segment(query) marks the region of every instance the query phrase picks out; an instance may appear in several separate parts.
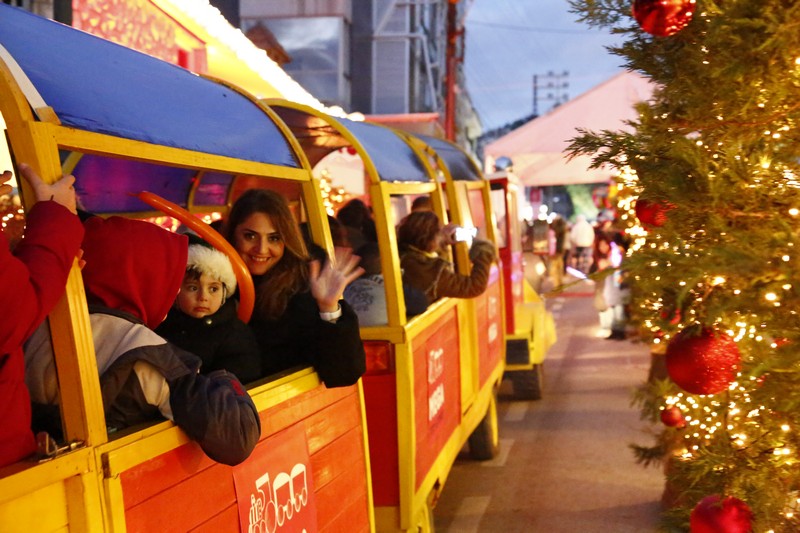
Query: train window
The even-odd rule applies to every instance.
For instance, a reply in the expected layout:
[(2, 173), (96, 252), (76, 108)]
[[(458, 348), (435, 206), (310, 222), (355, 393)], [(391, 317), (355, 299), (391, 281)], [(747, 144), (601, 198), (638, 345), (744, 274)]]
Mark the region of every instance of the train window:
[(508, 214), (506, 210), (506, 201), (504, 189), (493, 189), (491, 192), (491, 200), (493, 211), (495, 216), (497, 243), (499, 248), (505, 248), (507, 245), (508, 220)]
[(484, 240), (488, 240), (482, 190), (478, 189), (468, 191), (469, 207), (473, 226), (478, 229), (477, 238)]
[(393, 218), (393, 222), (395, 226), (411, 211), (411, 198), (407, 196), (391, 196), (391, 207), (390, 212)]
[[(16, 173), (11, 182), (7, 183), (13, 187), (11, 194), (0, 196), (0, 223), (4, 234), (13, 247), (13, 246), (22, 235), (25, 221), (20, 199)], [(5, 134), (3, 134), (0, 143), (0, 172), (7, 170), (13, 170), (12, 160)], [(5, 133), (5, 124), (0, 113), (0, 126)]]

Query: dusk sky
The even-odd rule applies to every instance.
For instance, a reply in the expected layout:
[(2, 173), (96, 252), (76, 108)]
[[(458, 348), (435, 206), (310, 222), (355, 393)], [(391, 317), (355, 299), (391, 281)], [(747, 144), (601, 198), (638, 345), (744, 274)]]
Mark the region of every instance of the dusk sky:
[[(538, 75), (539, 96), (538, 111), (542, 115), (553, 107), (553, 102), (544, 99), (548, 93), (573, 99), (621, 71), (622, 58), (609, 54), (604, 47), (621, 42), (621, 37), (576, 22), (576, 14), (570, 13), (568, 0), (473, 0), (466, 21), (465, 67), (468, 91), (487, 131), (533, 113), (533, 76)], [(568, 82), (566, 89), (546, 89), (542, 86), (550, 82), (557, 84)], [(548, 71), (560, 75), (567, 71), (569, 75), (547, 78)]]

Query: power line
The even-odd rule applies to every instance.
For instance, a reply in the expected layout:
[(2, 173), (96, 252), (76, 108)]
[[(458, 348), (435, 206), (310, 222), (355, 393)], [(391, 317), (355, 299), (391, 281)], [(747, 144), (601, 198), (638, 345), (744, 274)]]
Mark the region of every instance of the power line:
[(472, 25), (492, 27), (535, 33), (575, 34), (582, 34), (597, 33), (590, 30), (575, 30), (563, 29), (541, 28), (500, 23), (471, 20), (467, 22), (468, 26)]

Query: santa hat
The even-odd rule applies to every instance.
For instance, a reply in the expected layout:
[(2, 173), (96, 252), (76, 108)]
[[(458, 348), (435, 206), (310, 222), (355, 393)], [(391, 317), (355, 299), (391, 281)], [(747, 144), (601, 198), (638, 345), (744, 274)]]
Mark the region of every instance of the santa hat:
[(226, 254), (208, 246), (200, 244), (192, 244), (188, 248), (187, 270), (193, 270), (202, 274), (205, 274), (223, 284), (225, 288), (225, 294), (230, 295), (234, 293), (236, 289), (236, 278), (230, 260)]

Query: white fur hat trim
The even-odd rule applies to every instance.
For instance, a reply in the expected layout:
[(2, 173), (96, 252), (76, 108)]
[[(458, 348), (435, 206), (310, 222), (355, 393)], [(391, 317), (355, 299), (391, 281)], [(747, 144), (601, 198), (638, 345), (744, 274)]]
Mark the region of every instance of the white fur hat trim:
[(187, 270), (192, 268), (217, 280), (224, 284), (228, 295), (233, 294), (236, 289), (236, 278), (230, 261), (226, 254), (213, 248), (200, 244), (193, 244), (188, 247), (188, 251)]

